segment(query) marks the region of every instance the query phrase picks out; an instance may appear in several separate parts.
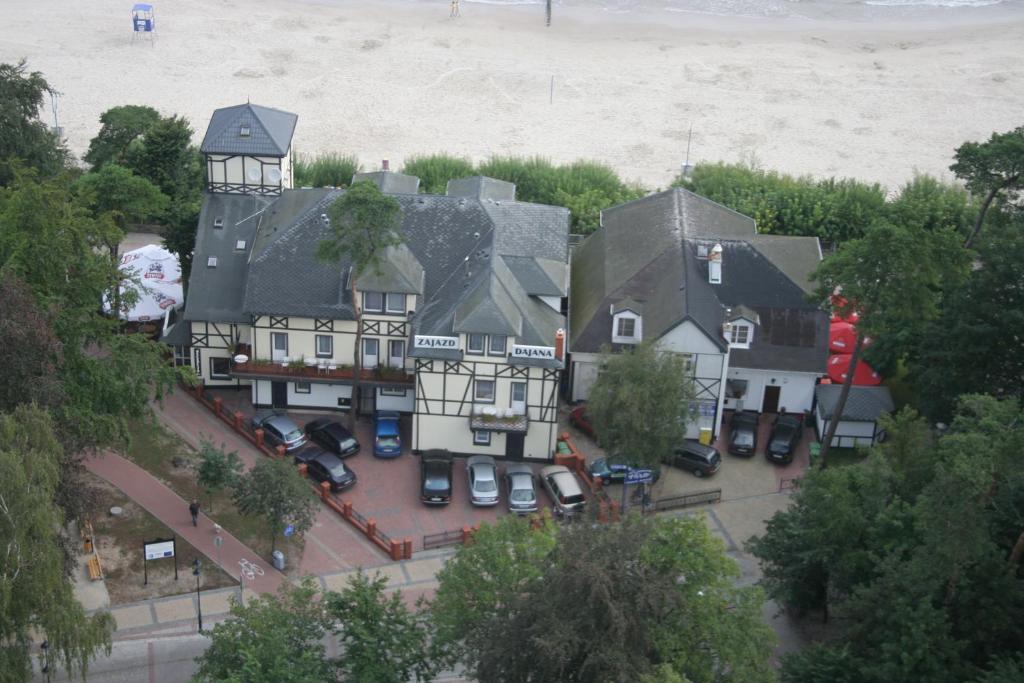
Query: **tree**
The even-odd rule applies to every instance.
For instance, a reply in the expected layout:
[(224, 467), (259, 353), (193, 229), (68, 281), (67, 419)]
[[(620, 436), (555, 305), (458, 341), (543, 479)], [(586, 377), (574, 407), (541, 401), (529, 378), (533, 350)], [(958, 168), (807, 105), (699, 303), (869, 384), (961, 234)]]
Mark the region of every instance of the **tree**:
[(72, 583), (66, 574), (59, 533), (66, 521), (54, 501), (62, 470), (63, 451), (56, 437), (50, 416), (38, 407), (25, 405), (0, 415), (0, 545), (5, 549), (0, 558), (0, 681), (31, 681), (30, 658), (38, 644), (32, 641), (42, 638), (49, 642), (44, 663), (53, 667), (58, 661), (70, 672), (86, 670), (89, 661), (102, 651), (109, 654), (114, 621), (107, 611), (87, 616), (75, 598)]
[(159, 113), (151, 107), (136, 105), (124, 105), (111, 108), (102, 113), (100, 117), (101, 129), (90, 142), (89, 149), (83, 158), (95, 171), (108, 163), (121, 164), (125, 162), (130, 146), (141, 138), (149, 128), (161, 119)]
[(338, 636), (340, 648), (344, 653), (334, 664), (343, 681), (373, 681), (377, 683), (405, 683), (410, 680), (424, 681), (433, 679), (442, 668), (444, 659), (431, 639), (431, 629), (426, 613), (410, 611), (406, 606), (399, 591), (386, 595), (387, 578), (378, 573), (371, 579), (360, 570), (349, 577), (347, 586), (339, 593), (329, 592), (324, 599), (325, 609), (331, 620), (333, 633)]
[(910, 376), (920, 391), (922, 411), (935, 421), (950, 421), (959, 395), (986, 392), (995, 396), (1024, 398), (1024, 272), (1019, 265), (1024, 262), (1024, 241), (1020, 237), (1024, 222), (1018, 219), (1016, 223), (992, 226), (977, 244), (979, 268), (973, 268), (962, 287), (947, 291), (943, 298), (941, 312), (924, 330), (908, 365)]
[(645, 342), (634, 347), (615, 352), (606, 349), (601, 353), (597, 378), (590, 392), (587, 410), (598, 440), (610, 455), (628, 457), (631, 464), (656, 464), (681, 443), (685, 436), (693, 393), (685, 359), (681, 355), (659, 351), (652, 342)]
[(212, 512), (212, 498), (215, 493), (235, 486), (244, 468), (237, 452), (233, 451), (229, 453), (225, 452), (223, 443), (219, 449), (209, 441), (204, 439), (201, 443), (201, 448), (199, 454), (200, 461), (197, 471), (197, 484), (205, 489), (208, 499), (208, 505)]
[(1011, 196), (1024, 187), (1024, 125), (1006, 133), (993, 133), (987, 143), (965, 142), (955, 152), (955, 163), (949, 167), (959, 179), (964, 181), (967, 187), (973, 194), (984, 197), (973, 227), (964, 244), (964, 248), (971, 248), (982, 227), (986, 214), (992, 203), (1000, 194)]
[(238, 511), (244, 515), (262, 516), (267, 523), (271, 538), (272, 550), (276, 550), (276, 539), (284, 530), (286, 524), (291, 524), (299, 537), (312, 526), (316, 511), (316, 497), (310, 488), (292, 465), (284, 460), (270, 459), (261, 459), (256, 465), (239, 479), (234, 491), (233, 499)]
[(266, 594), (248, 598), (245, 606), (232, 599), (229, 617), (217, 624), (209, 635), (212, 643), (197, 660), (199, 668), (193, 679), (196, 683), (218, 683), (224, 681), (243, 683), (302, 683), (332, 680), (331, 665), (326, 655), (323, 639), (327, 632), (329, 621), (317, 597), (317, 588), (312, 578), (307, 577), (297, 586), (283, 586), (279, 595)]
[(362, 317), (358, 294), (358, 278), (369, 272), (380, 273), (386, 251), (404, 243), (404, 234), (401, 230), (402, 213), (400, 205), (395, 199), (384, 194), (372, 183), (360, 182), (355, 184), (329, 206), (327, 211), (330, 222), (330, 235), (317, 245), (317, 258), (327, 262), (347, 261), (351, 269), (349, 280), (351, 303), (356, 324), (356, 337), (353, 352), (353, 378), (350, 417), (350, 426), (353, 430), (359, 406), (359, 395), (361, 372)]
[(140, 144), (129, 147), (129, 153), (126, 159), (127, 166), (138, 175), (149, 180), (166, 195), (172, 197), (177, 195), (182, 185), (195, 184), (194, 172), (190, 167), (196, 160), (198, 152), (191, 144), (193, 131), (187, 119), (179, 116), (171, 116), (152, 123), (142, 136)]
[(168, 205), (168, 198), (151, 182), (145, 178), (135, 175), (127, 168), (111, 163), (82, 176), (76, 183), (76, 189), (97, 218), (107, 217), (122, 231), (126, 231), (130, 225), (163, 217)]
[[(612, 525), (577, 524), (542, 531), (536, 545), (523, 537), (524, 521), (503, 519), (488, 536), (460, 549), (439, 575), (439, 587), (432, 610), (439, 621), (439, 638), (466, 636), (453, 644), (477, 679), (492, 681), (544, 680), (575, 681), (670, 680), (669, 671), (693, 682), (774, 680), (769, 663), (772, 637), (760, 614), (762, 599), (759, 589), (734, 586), (739, 570), (699, 518), (649, 519), (634, 515)], [(496, 559), (500, 572), (518, 580), (510, 589), (493, 573), (476, 574), (482, 555)], [(466, 623), (451, 629), (458, 606), (466, 601), (456, 593), (471, 593), (477, 605), (466, 614)]]
[(2, 273), (0, 277), (0, 345), (7, 358), (4, 367), (4, 381), (0, 383), (0, 412), (8, 412), (25, 403), (35, 403), (44, 407), (60, 404), (65, 399), (59, 370), (63, 356), (63, 348), (53, 329), (53, 316), (40, 308), (25, 283), (11, 273)]
[[(857, 337), (847, 375), (833, 414), (843, 414), (857, 364), (860, 360), (866, 336), (876, 339), (871, 351), (879, 357), (884, 351), (890, 355), (878, 365), (894, 365), (893, 359), (899, 351), (910, 349), (919, 337), (924, 324), (936, 315), (940, 294), (943, 288), (954, 288), (961, 280), (967, 268), (966, 253), (956, 247), (957, 234), (949, 229), (937, 231), (880, 222), (871, 227), (862, 238), (849, 241), (823, 261), (811, 276), (818, 284), (816, 295), (821, 302), (831, 301), (835, 310), (843, 317), (858, 312)], [(819, 460), (825, 468), (831, 443), (840, 420), (831, 420), (823, 442)]]
[(925, 230), (939, 230), (952, 228), (959, 234), (967, 234), (973, 221), (969, 195), (961, 186), (945, 183), (929, 175), (916, 174), (913, 178), (901, 187), (897, 195), (888, 204), (888, 213), (891, 221), (900, 225), (920, 227)]
[(473, 176), (475, 172), (472, 162), (468, 159), (444, 154), (417, 155), (407, 160), (401, 172), (420, 178), (420, 192), (430, 194), (445, 194), (447, 190), (447, 185), (450, 180)]
[(10, 164), (11, 159), (21, 160), (25, 166), (37, 170), (41, 176), (50, 177), (64, 169), (68, 154), (60, 141), (39, 118), (39, 112), (45, 97), (57, 94), (40, 72), (28, 72), (26, 61), (21, 59), (16, 65), (0, 63), (0, 187), (7, 185), (15, 176)]

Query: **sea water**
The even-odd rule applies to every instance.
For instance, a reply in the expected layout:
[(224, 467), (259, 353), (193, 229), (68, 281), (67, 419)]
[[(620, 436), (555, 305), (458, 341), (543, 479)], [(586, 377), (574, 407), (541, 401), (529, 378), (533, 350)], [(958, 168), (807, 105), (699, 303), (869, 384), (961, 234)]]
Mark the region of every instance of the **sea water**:
[[(794, 17), (848, 20), (863, 20), (939, 16), (953, 14), (963, 15), (971, 11), (998, 7), (1004, 10), (1024, 10), (1024, 0), (552, 0), (554, 7), (594, 8), (613, 13), (647, 13), (659, 11), (757, 17)], [(548, 0), (461, 0), (467, 2), (499, 5), (544, 5)]]

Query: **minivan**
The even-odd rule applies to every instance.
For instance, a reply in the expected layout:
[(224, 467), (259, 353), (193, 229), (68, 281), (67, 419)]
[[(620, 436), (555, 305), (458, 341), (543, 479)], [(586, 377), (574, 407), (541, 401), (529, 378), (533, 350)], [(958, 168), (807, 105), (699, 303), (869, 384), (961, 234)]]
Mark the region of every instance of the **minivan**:
[(720, 468), (721, 458), (717, 450), (710, 446), (704, 445), (694, 440), (685, 440), (683, 445), (664, 459), (665, 463), (674, 467), (691, 472), (698, 478), (715, 474)]
[(560, 465), (550, 465), (541, 469), (538, 476), (543, 487), (552, 501), (554, 513), (558, 516), (570, 516), (585, 509), (586, 500), (581, 487), (577, 479), (567, 467)]

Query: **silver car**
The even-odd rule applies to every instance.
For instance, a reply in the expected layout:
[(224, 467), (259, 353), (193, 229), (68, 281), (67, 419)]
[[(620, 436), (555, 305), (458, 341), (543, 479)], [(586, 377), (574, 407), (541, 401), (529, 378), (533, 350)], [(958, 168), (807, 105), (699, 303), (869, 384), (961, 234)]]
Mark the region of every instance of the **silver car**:
[(567, 467), (560, 465), (549, 465), (540, 470), (539, 478), (553, 504), (553, 508), (556, 515), (570, 517), (575, 513), (583, 510), (587, 501), (578, 480)]
[(472, 504), (479, 506), (492, 506), (498, 503), (499, 497), (497, 469), (494, 459), (489, 456), (479, 456), (468, 457), (466, 465)]
[(294, 451), (307, 443), (307, 437), (294, 421), (282, 412), (275, 410), (262, 410), (255, 414), (251, 422), (254, 429), (263, 429), (266, 442), (272, 446), (284, 445), (287, 452)]
[(514, 513), (523, 514), (536, 512), (538, 508), (536, 492), (534, 484), (532, 468), (527, 464), (508, 464), (505, 474), (506, 487), (509, 511)]

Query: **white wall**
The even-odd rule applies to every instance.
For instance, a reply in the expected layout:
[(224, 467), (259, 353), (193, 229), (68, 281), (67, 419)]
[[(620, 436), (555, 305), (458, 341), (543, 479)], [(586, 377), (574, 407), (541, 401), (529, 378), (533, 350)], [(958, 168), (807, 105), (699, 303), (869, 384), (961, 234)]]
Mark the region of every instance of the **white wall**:
[[(304, 407), (337, 410), (345, 410), (338, 405), (338, 398), (351, 398), (351, 386), (340, 384), (310, 383), (310, 393), (296, 393), (294, 382), (288, 381), (287, 386), (287, 401), (289, 407)], [(252, 401), (254, 405), (267, 406), (272, 405), (272, 389), (270, 380), (255, 380), (252, 385)]]
[[(657, 341), (658, 348), (668, 351), (674, 351), (682, 353), (701, 354), (722, 354), (722, 350), (695, 324), (691, 320), (686, 320), (664, 334)], [(709, 331), (712, 335), (715, 331)]]
[[(781, 387), (778, 408), (784, 408), (791, 413), (809, 411), (813, 405), (815, 382), (819, 374), (756, 370), (741, 368), (729, 368), (728, 379), (748, 380), (747, 392), (743, 400), (743, 409), (753, 411), (762, 412), (765, 385), (772, 385), (771, 379), (775, 379), (774, 385)], [(732, 410), (737, 409), (736, 400), (727, 400), (724, 408)]]
[(571, 360), (573, 366), (572, 373), (572, 391), (571, 398), (573, 402), (586, 400), (590, 390), (597, 377), (598, 371), (598, 354), (572, 353)]
[[(832, 440), (831, 446), (849, 448), (860, 445), (865, 446), (873, 446), (876, 429), (875, 422), (843, 420), (839, 423)], [(815, 416), (819, 437), (819, 441), (823, 441), (830, 423), (823, 419), (820, 410), (815, 410)]]
[(413, 389), (407, 390), (403, 396), (384, 395), (381, 390), (377, 388), (376, 399), (376, 409), (381, 410), (391, 410), (408, 413), (414, 412), (415, 407), (415, 393)]

